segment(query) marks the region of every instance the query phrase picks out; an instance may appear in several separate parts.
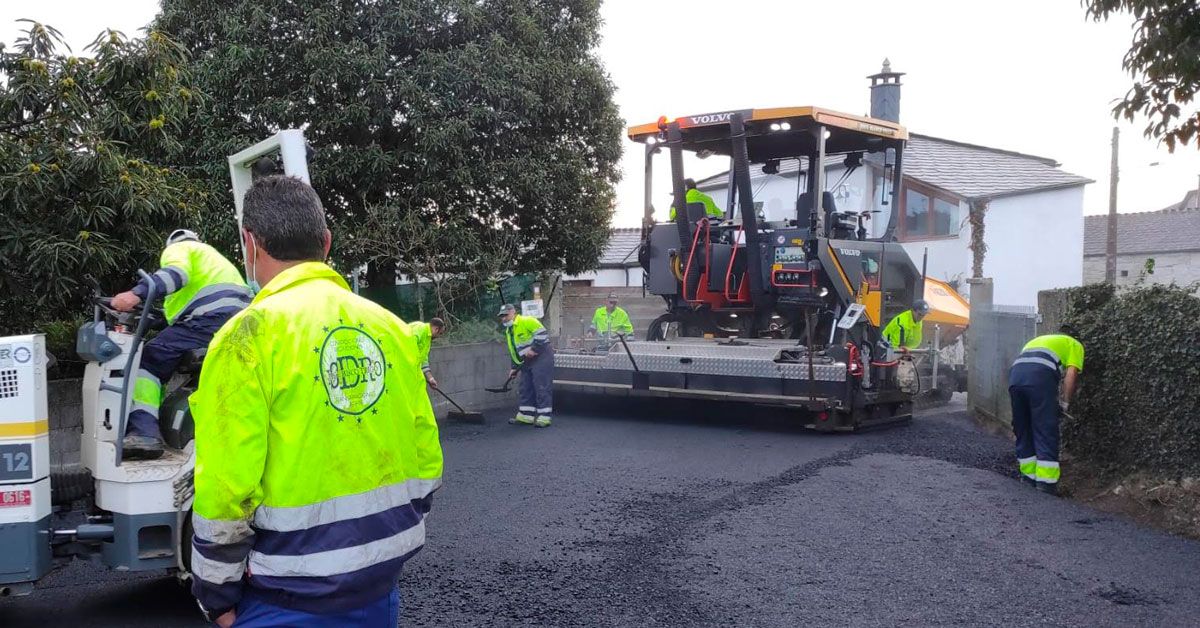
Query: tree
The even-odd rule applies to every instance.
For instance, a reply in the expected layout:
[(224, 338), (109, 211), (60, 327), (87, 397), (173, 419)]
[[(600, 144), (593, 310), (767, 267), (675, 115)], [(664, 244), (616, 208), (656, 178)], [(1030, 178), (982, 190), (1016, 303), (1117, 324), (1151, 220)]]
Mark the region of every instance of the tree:
[(1139, 113), (1149, 120), (1144, 132), (1147, 137), (1160, 138), (1172, 152), (1177, 144), (1185, 145), (1200, 132), (1200, 110), (1191, 105), (1200, 88), (1200, 4), (1193, 0), (1084, 0), (1088, 16), (1096, 21), (1105, 20), (1118, 13), (1128, 12), (1134, 15), (1136, 28), (1131, 48), (1124, 58), (1123, 66), (1134, 78), (1134, 84), (1113, 110), (1114, 116), (1133, 120)]
[(502, 231), (482, 240), (477, 231), (456, 222), (441, 224), (433, 217), (414, 212), (400, 212), (389, 206), (369, 206), (366, 210), (357, 241), (368, 262), (401, 260), (401, 272), (415, 284), (419, 320), (426, 320), (421, 282), (431, 284), (440, 317), (459, 320), (460, 306), (475, 305), (475, 299), (483, 291), (494, 288), (495, 283), (513, 267), (519, 253), (518, 239), (514, 231)]
[[(209, 97), (200, 122), (191, 128), (192, 162), (207, 167), (214, 197), (228, 186), (223, 157), (282, 128), (302, 126), (316, 153), (309, 172), (338, 233), (333, 260), (347, 270), (374, 259), (380, 282), (393, 279), (395, 264), (379, 257), (364, 229), (371, 206), (459, 230), (481, 242), (516, 233), (522, 251), (514, 271), (561, 269), (575, 273), (594, 265), (607, 238), (620, 152), (621, 122), (612, 99), (613, 87), (593, 52), (599, 36), (599, 0), (435, 0), (381, 3), (346, 0), (165, 0), (157, 24), (192, 51), (197, 84)], [(208, 216), (220, 216), (233, 236), (228, 202), (210, 204)]]
[(0, 44), (0, 329), (30, 329), (40, 321), (82, 314), (88, 274), (110, 289), (129, 287), (139, 266), (153, 267), (168, 230), (188, 223), (195, 206), (188, 178), (163, 163), (180, 148), (175, 136), (185, 124), (196, 95), (189, 86), (184, 50), (160, 33), (152, 31), (145, 37), (130, 39), (118, 32), (104, 31), (88, 49), (94, 56), (73, 56), (54, 28), (23, 19), (29, 26), (11, 48)]

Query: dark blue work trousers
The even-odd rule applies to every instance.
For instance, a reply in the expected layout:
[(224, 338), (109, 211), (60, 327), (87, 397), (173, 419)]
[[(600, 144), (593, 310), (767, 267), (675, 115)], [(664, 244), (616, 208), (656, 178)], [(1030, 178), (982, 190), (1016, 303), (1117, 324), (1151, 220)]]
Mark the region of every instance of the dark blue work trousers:
[(1059, 479), (1059, 447), (1060, 435), (1059, 376), (1058, 371), (1038, 364), (1023, 363), (1012, 366), (1009, 376), (1009, 388), (1012, 411), (1012, 425), (1016, 441), (1015, 446), (1018, 465), (1023, 476), (1038, 482), (1057, 483)]

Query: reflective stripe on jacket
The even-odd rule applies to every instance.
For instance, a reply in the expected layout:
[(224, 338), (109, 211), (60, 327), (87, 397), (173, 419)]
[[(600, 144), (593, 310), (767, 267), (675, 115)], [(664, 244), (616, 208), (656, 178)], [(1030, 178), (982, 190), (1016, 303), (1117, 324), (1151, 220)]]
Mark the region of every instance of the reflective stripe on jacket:
[(217, 614), (235, 606), (247, 586), (269, 604), (310, 612), (333, 612), (362, 606), (387, 594), (399, 576), (403, 563), (424, 546), (424, 518), (442, 475), (442, 454), (415, 341), (408, 326), (382, 307), (351, 293), (343, 279), (325, 264), (309, 262), (289, 268), (270, 281), (247, 308), (235, 316), (213, 337), (197, 389), (190, 399), (196, 430), (193, 562), (194, 592), (203, 607)]
[(543, 348), (549, 344), (549, 334), (545, 328), (538, 319), (518, 314), (510, 327), (506, 328), (506, 344), (508, 348), (513, 368), (519, 368), (524, 362), (522, 355), (527, 349), (532, 348), (536, 352), (541, 353)]
[[(164, 249), (160, 258), (160, 269), (150, 276), (155, 285), (156, 296), (164, 297), (163, 309), (169, 323), (205, 315), (238, 312), (250, 303), (252, 295), (238, 269), (214, 248), (204, 243), (189, 240), (171, 244)], [(148, 295), (148, 283), (143, 279), (132, 291), (143, 299)]]

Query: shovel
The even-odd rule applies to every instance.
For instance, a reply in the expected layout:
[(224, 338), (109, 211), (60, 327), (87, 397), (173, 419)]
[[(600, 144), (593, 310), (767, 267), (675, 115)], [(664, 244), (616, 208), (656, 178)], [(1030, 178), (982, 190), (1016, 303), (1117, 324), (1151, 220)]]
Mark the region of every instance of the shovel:
[(505, 393), (510, 390), (511, 382), (516, 378), (517, 374), (515, 372), (509, 376), (504, 383), (502, 387), (485, 387), (485, 391), (493, 393)]
[(477, 423), (484, 423), (484, 415), (480, 412), (471, 412), (467, 411), (450, 397), (450, 396), (439, 388), (434, 388), (440, 395), (456, 408), (456, 411), (452, 411), (447, 414), (448, 419), (466, 422)]

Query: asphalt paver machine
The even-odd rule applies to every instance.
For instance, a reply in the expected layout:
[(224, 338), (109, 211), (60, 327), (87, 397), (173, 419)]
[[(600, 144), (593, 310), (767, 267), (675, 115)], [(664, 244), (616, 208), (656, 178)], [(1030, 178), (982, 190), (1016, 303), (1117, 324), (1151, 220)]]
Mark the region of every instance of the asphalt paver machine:
[[(807, 425), (819, 430), (852, 430), (911, 418), (914, 373), (882, 337), (882, 326), (923, 294), (923, 276), (894, 236), (896, 212), (890, 211), (880, 237), (869, 238), (872, 215), (896, 207), (907, 131), (895, 123), (810, 107), (730, 111), (668, 119), (629, 128), (628, 138), (644, 147), (646, 163), (645, 212), (640, 256), (648, 292), (663, 298), (666, 312), (651, 324), (645, 340), (626, 339), (605, 349), (562, 349), (556, 353), (556, 389), (564, 393), (719, 400), (788, 407)], [(688, 203), (684, 154), (727, 157), (732, 168), (723, 217), (707, 217), (703, 203)], [(756, 209), (750, 169), (773, 174), (784, 160), (799, 160), (795, 211), (785, 219), (769, 223)], [(882, 183), (874, 192), (879, 204), (851, 212), (839, 211), (826, 183), (826, 167), (839, 164), (847, 171), (868, 167)], [(652, 183), (654, 159), (665, 153), (669, 158), (673, 196), (674, 220), (655, 223)]]

